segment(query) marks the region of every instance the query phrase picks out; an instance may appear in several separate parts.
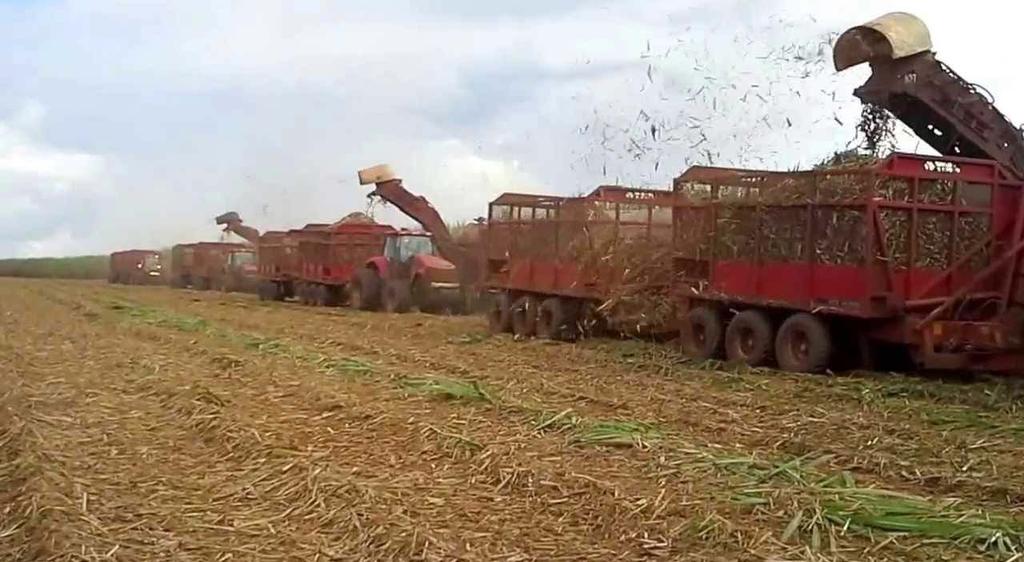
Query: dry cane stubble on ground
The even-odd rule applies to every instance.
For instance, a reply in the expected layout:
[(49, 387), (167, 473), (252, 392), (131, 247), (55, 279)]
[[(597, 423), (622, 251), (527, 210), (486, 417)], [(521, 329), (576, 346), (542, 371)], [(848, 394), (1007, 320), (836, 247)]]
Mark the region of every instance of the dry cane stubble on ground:
[(892, 377), (806, 377), (775, 373), (733, 373), (694, 369), (663, 346), (610, 341), (555, 345), (485, 337), (481, 319), (371, 314), (262, 303), (250, 297), (64, 282), (2, 282), (0, 306), (0, 551), (5, 559), (332, 560), (577, 560), (581, 559), (916, 560), (1010, 559), (1020, 548), (1020, 476), (1016, 468), (1024, 432), (1015, 421), (1016, 395), (1004, 384), (973, 385)]

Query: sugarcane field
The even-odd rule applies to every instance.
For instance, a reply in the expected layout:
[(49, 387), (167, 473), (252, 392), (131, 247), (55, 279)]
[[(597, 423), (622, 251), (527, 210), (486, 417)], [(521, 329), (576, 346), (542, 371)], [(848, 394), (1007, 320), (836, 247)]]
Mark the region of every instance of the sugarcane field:
[(1012, 32), (1014, 7), (988, 0), (970, 8), (945, 2), (873, 0), (811, 12), (802, 2), (767, 0), (761, 16), (730, 2), (480, 3), (255, 3), (245, 12), (193, 2), (148, 5), (91, 0), (0, 5), (0, 34), (13, 37), (14, 56), (0, 65), (12, 84), (0, 97), (0, 374), (0, 560), (705, 561), (1024, 561), (1024, 423), (1024, 128), (1011, 120), (1023, 83), (1002, 67), (1001, 41)]

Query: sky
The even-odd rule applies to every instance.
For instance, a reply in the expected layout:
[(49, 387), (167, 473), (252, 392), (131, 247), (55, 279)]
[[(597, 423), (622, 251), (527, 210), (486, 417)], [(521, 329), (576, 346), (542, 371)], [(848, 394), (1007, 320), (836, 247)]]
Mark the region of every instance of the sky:
[[(234, 209), (252, 226), (265, 231), (336, 220), (349, 212), (368, 210), (367, 187), (357, 185), (356, 170), (388, 162), (411, 190), (428, 198), (451, 223), (486, 215), (487, 202), (506, 190), (567, 195), (584, 193), (603, 183), (665, 188), (689, 164), (707, 164), (777, 169), (807, 166), (856, 141), (854, 128), (860, 108), (851, 91), (867, 77), (864, 67), (836, 74), (831, 65), (830, 40), (847, 28), (893, 10), (912, 11), (929, 25), (938, 56), (971, 81), (984, 85), (1011, 119), (1024, 120), (1024, 76), (1004, 70), (1001, 54), (1024, 9), (1002, 0), (976, 0), (969, 11), (949, 0), (867, 0), (841, 3), (805, 0), (528, 0), (483, 2), (472, 0), (288, 1), (0, 0), (0, 257), (72, 255), (221, 239), (212, 217)], [(393, 209), (377, 206), (370, 209), (381, 223), (410, 224)], [(902, 134), (899, 149), (926, 151), (911, 135)]]

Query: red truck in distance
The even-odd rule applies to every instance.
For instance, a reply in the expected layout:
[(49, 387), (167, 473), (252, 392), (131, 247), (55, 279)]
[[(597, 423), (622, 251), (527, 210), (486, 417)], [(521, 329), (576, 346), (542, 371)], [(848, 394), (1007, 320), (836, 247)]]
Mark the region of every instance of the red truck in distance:
[(153, 250), (127, 250), (111, 253), (109, 260), (108, 282), (118, 284), (153, 285), (162, 283), (163, 268), (160, 252)]

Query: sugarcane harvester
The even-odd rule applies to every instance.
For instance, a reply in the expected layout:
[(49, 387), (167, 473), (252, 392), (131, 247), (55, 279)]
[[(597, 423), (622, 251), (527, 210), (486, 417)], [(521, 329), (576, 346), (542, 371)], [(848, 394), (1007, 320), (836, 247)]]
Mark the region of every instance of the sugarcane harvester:
[(918, 369), (1019, 372), (1024, 371), (1024, 286), (1021, 274), (1021, 252), (1024, 248), (1024, 138), (980, 89), (934, 57), (929, 29), (916, 17), (902, 12), (889, 14), (843, 32), (834, 46), (834, 65), (838, 71), (867, 62), (872, 76), (853, 93), (865, 103), (885, 109), (915, 132), (942, 156), (895, 153), (873, 163), (803, 172), (769, 172), (692, 166), (673, 185), (679, 197), (673, 210), (681, 295), (687, 295), (680, 308), (687, 309), (681, 341), (688, 354), (702, 358), (721, 356), (757, 366), (774, 362), (787, 371), (820, 371), (830, 368), (841, 346), (857, 344), (864, 360), (905, 354)]
[(905, 124), (940, 154), (947, 156), (994, 160), (1018, 179), (1024, 180), (1024, 137), (1021, 130), (996, 108), (992, 96), (983, 88), (966, 80), (935, 56), (929, 30), (919, 18), (908, 13), (894, 12), (848, 30), (839, 37), (833, 51), (834, 66), (838, 72), (867, 62), (873, 71), (867, 82), (855, 90), (853, 94), (865, 103), (884, 108)]
[(216, 224), (224, 227), (224, 231), (234, 233), (246, 241), (254, 246), (258, 246), (260, 239), (260, 234), (259, 230), (243, 224), (243, 221), (238, 213), (234, 211), (230, 211), (215, 218)]
[(421, 312), (466, 312), (474, 307), (479, 284), (479, 268), (473, 252), (459, 244), (438, 212), (425, 198), (409, 192), (388, 165), (378, 165), (358, 172), (360, 185), (375, 185), (368, 197), (377, 197), (393, 206), (420, 225), (423, 231), (398, 230), (387, 238), (383, 255), (371, 258), (357, 274), (350, 291), (351, 306), (365, 310), (385, 309), (390, 312), (402, 313), (417, 307)]

